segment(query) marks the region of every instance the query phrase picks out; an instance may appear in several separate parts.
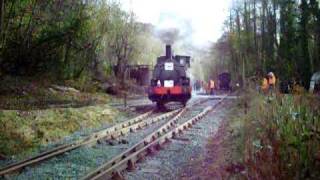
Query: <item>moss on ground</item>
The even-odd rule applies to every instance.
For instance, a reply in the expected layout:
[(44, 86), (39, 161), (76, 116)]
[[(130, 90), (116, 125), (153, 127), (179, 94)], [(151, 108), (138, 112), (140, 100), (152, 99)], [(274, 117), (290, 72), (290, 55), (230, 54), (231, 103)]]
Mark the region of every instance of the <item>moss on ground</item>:
[(17, 110), (0, 110), (0, 154), (5, 155), (14, 155), (22, 153), (27, 153), (31, 151), (35, 148), (52, 142), (55, 142), (79, 130), (87, 128), (95, 128), (112, 122), (118, 114), (118, 112), (107, 105), (101, 105), (97, 106), (91, 106), (79, 108), (64, 108), (40, 110), (25, 111)]
[[(52, 108), (67, 107), (81, 107), (91, 105), (100, 104), (104, 104), (114, 99), (112, 97), (102, 92), (101, 89), (99, 92), (98, 84), (93, 82), (86, 82), (88, 88), (80, 88), (82, 83), (77, 82), (79, 81), (68, 81), (64, 82), (48, 80), (46, 78), (40, 79), (14, 78), (12, 77), (6, 77), (0, 80), (0, 109), (13, 110), (32, 110)], [(62, 89), (57, 89), (57, 85), (61, 85)], [(64, 91), (63, 88), (69, 89)], [(77, 89), (73, 89), (74, 86)]]
[(0, 81), (0, 160), (12, 155), (18, 155), (19, 159), (37, 152), (44, 147), (51, 147), (52, 144), (60, 143), (66, 140), (74, 133), (76, 137), (80, 132), (87, 132), (107, 126), (115, 119), (122, 117), (118, 111), (107, 105), (119, 101), (117, 98), (110, 96), (103, 92), (98, 83), (90, 80), (79, 80), (63, 81), (53, 80), (48, 77), (31, 78), (21, 77), (2, 77)]

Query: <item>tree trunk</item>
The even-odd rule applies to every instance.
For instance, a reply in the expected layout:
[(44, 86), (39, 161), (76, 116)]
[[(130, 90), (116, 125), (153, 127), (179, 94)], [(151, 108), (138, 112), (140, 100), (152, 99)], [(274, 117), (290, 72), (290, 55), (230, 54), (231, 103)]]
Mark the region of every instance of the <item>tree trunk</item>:
[(239, 10), (237, 10), (236, 15), (237, 16), (236, 19), (237, 30), (238, 36), (240, 47), (239, 60), (242, 61), (242, 71), (241, 69), (242, 75), (242, 85), (245, 89), (246, 86), (245, 79), (245, 63), (243, 54), (244, 52), (242, 48), (241, 49), (242, 45), (241, 28), (241, 24), (240, 19)]
[(257, 39), (257, 22), (256, 5), (256, 0), (254, 0), (253, 3), (253, 27), (254, 43), (254, 51), (255, 57), (254, 57), (256, 61), (256, 72), (259, 72), (261, 68), (261, 64), (262, 64), (260, 59), (259, 58), (258, 46)]
[(261, 38), (261, 55), (263, 62), (263, 72), (264, 74), (267, 70), (266, 65), (266, 53), (265, 55), (266, 51), (266, 0), (262, 0), (262, 4), (261, 21), (261, 35), (262, 33)]
[(309, 37), (308, 24), (310, 15), (309, 12), (309, 8), (306, 0), (302, 0), (301, 3), (300, 10), (301, 8), (300, 28), (300, 42), (302, 54), (302, 58), (299, 59), (299, 65), (302, 71), (303, 72), (300, 72), (302, 77), (301, 77), (303, 84), (305, 88), (308, 88), (312, 72), (311, 73), (312, 60), (310, 60), (309, 49)]
[(70, 71), (71, 67), (71, 64), (69, 60), (69, 56), (71, 45), (70, 46), (70, 41), (69, 37), (67, 37), (67, 41), (65, 43), (63, 50), (63, 59), (64, 67), (63, 69), (67, 70), (63, 73), (60, 74), (64, 77), (62, 78), (66, 78), (68, 79), (72, 76), (70, 72), (71, 70)]
[(243, 55), (241, 56), (242, 60), (242, 75), (243, 87), (246, 88), (246, 69), (245, 65), (246, 67), (245, 56)]
[(320, 13), (319, 2), (315, 0), (310, 0), (310, 3), (312, 7), (313, 11), (313, 16), (317, 17), (316, 18), (315, 22), (315, 50), (314, 48), (315, 53), (315, 57), (313, 62), (314, 66), (314, 70), (315, 69), (319, 70), (320, 68)]
[(3, 29), (4, 19), (5, 9), (4, 4), (4, 0), (0, 0), (0, 35), (2, 34), (4, 27)]

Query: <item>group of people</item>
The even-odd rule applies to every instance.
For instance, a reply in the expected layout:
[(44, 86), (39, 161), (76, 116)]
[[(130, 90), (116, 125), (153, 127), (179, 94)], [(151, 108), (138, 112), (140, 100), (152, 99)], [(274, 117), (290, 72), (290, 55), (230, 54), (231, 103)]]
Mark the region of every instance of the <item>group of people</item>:
[(200, 80), (196, 80), (194, 83), (194, 90), (197, 91), (203, 91), (207, 94), (209, 94), (213, 95), (214, 93), (215, 87), (216, 89), (215, 82), (214, 80), (210, 80), (209, 82), (202, 81)]
[(274, 91), (276, 83), (276, 78), (273, 72), (269, 72), (266, 76), (265, 75), (262, 81), (261, 90), (263, 93), (267, 93), (271, 92), (272, 93)]
[[(259, 89), (260, 89), (260, 91), (266, 94), (275, 92), (274, 91), (276, 86), (276, 82), (277, 80), (275, 75), (273, 72), (269, 72), (268, 74), (263, 77), (262, 82)], [(216, 88), (216, 86), (215, 81), (211, 79), (208, 82), (200, 80), (196, 80), (193, 85), (194, 92), (195, 91), (202, 91), (206, 93), (207, 94), (213, 95)], [(238, 86), (239, 86), (238, 82), (237, 85)]]

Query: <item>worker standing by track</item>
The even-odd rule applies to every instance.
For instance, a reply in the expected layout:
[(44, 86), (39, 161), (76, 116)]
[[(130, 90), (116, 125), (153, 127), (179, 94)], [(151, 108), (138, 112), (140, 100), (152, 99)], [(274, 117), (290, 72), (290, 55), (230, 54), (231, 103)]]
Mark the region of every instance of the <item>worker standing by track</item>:
[(269, 72), (268, 75), (268, 79), (269, 93), (270, 91), (272, 95), (275, 89), (276, 82), (276, 78), (273, 72)]
[(276, 85), (276, 78), (273, 72), (269, 72), (262, 80), (261, 89), (261, 91), (266, 94), (272, 93), (270, 94), (272, 95), (275, 89)]
[(212, 80), (210, 80), (209, 85), (210, 91), (210, 95), (214, 95), (215, 82)]

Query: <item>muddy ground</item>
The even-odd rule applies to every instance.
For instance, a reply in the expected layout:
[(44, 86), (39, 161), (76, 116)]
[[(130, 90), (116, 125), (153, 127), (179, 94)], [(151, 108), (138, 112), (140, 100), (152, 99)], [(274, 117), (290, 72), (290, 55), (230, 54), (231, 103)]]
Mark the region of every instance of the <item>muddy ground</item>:
[(240, 135), (240, 129), (239, 124), (235, 123), (233, 117), (236, 115), (232, 113), (240, 113), (233, 108), (230, 112), (226, 113), (223, 120), (220, 125), (217, 132), (212, 132), (207, 140), (207, 144), (203, 147), (203, 154), (198, 156), (197, 159), (185, 164), (182, 172), (179, 177), (182, 179), (244, 179), (241, 175), (245, 169), (241, 162), (241, 151), (239, 143)]

